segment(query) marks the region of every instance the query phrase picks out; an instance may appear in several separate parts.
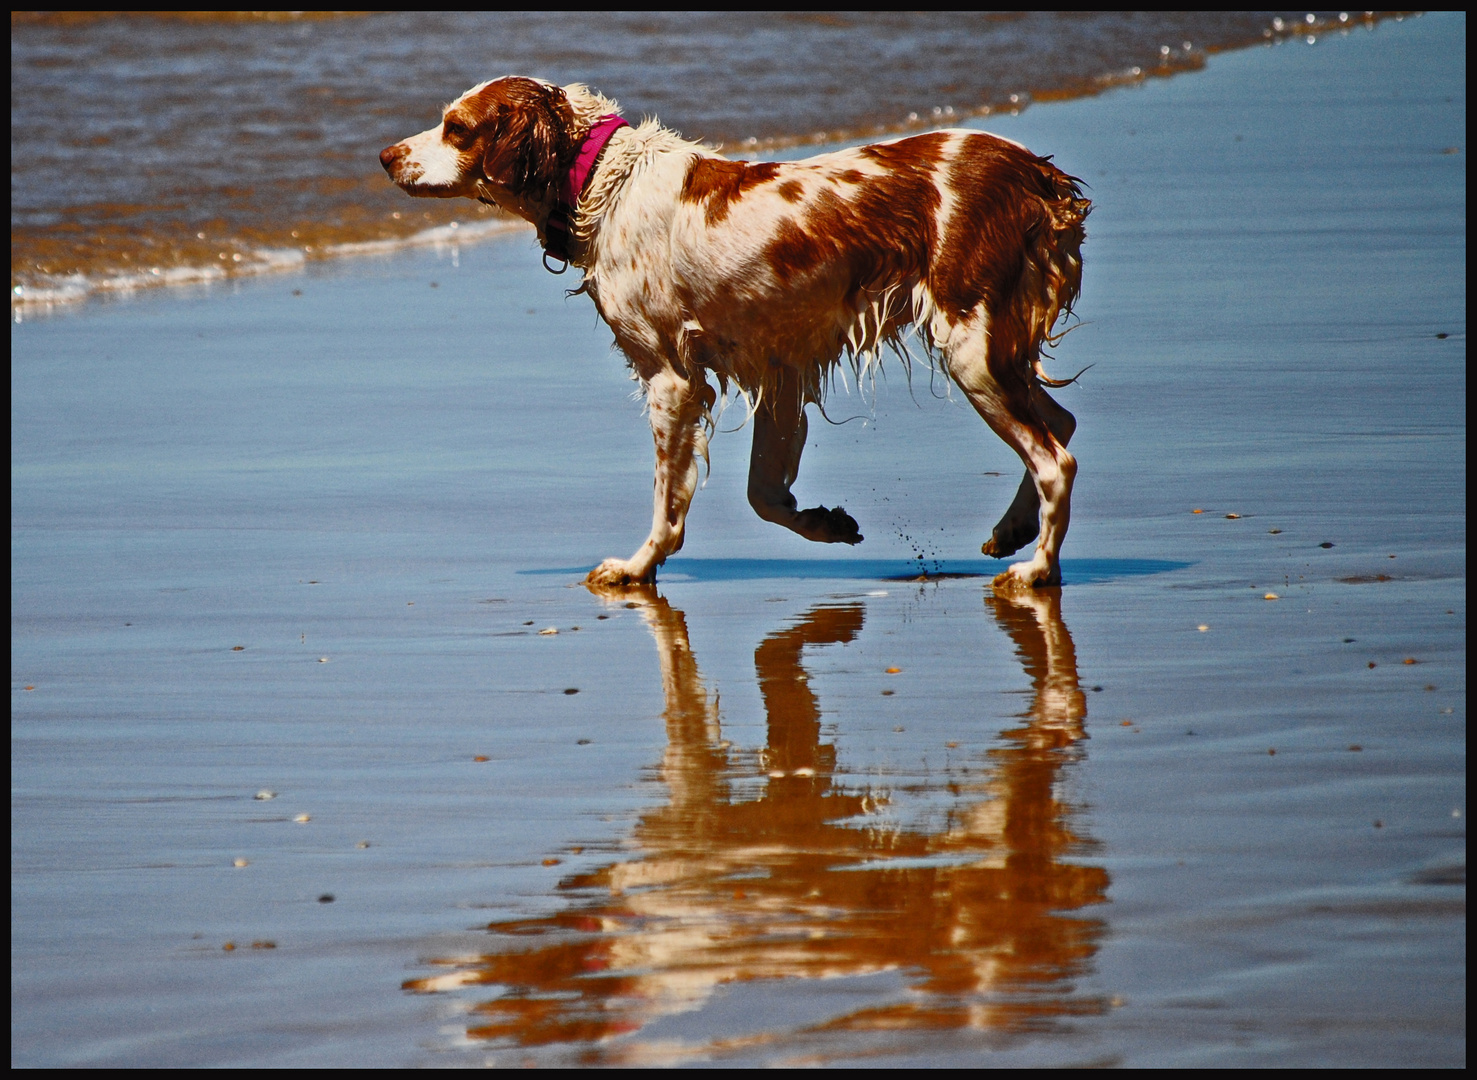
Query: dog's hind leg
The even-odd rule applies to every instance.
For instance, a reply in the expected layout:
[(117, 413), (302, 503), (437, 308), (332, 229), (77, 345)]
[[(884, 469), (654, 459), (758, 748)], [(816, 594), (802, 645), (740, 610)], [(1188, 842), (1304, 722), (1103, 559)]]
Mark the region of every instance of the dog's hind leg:
[(654, 581), (657, 567), (682, 547), (685, 531), (685, 519), (698, 482), (698, 457), (707, 457), (707, 437), (702, 425), (704, 410), (713, 403), (715, 393), (702, 377), (689, 381), (668, 368), (645, 382), (648, 412), (655, 444), (655, 466), (653, 524), (648, 540), (628, 559), (609, 558), (587, 575), (586, 582), (592, 585), (620, 585)]
[[(1012, 502), (981, 549), (984, 554), (999, 558), (1010, 556), (1038, 536), (1040, 500), (1033, 475), (1027, 470)], [(1066, 446), (1075, 430), (1076, 422), (1072, 414), (1058, 403), (1038, 384), (1031, 387), (1030, 404), (1060, 444)]]
[(1030, 561), (1017, 563), (995, 579), (996, 587), (1023, 588), (1060, 585), (1059, 551), (1069, 525), (1071, 492), (1077, 469), (1076, 461), (1035, 405), (1033, 395), (1038, 389), (1031, 381), (1028, 365), (1008, 355), (990, 357), (983, 309), (975, 317), (953, 328), (946, 342), (950, 374), (992, 430), (1019, 454), (1033, 483), (1039, 505), (1039, 527), (1035, 553)]
[(840, 507), (828, 508), (821, 506), (800, 510), (790, 489), (796, 478), (808, 431), (799, 378), (787, 369), (781, 369), (772, 386), (766, 391), (754, 416), (754, 432), (748, 482), (748, 499), (755, 512), (763, 519), (783, 526), (808, 539), (818, 542), (856, 544), (862, 541), (857, 522)]

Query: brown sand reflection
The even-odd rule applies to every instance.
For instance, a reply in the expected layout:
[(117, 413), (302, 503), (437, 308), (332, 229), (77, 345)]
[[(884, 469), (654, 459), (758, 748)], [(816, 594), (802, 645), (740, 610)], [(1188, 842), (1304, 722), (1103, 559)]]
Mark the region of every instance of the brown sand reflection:
[[(699, 1009), (721, 984), (768, 979), (819, 979), (898, 971), (909, 992), (879, 996), (805, 1031), (1032, 1028), (1061, 1015), (1101, 1011), (1103, 1002), (1074, 994), (1071, 980), (1086, 970), (1102, 932), (1103, 922), (1077, 913), (1106, 899), (1107, 871), (1066, 859), (1086, 846), (1072, 831), (1072, 808), (1056, 795), (1060, 772), (1084, 734), (1085, 697), (1079, 686), (1073, 641), (1061, 618), (1059, 590), (984, 599), (987, 607), (1015, 643), (1034, 690), (1029, 709), (979, 768), (926, 780), (956, 796), (956, 809), (937, 831), (900, 827), (882, 812), (886, 798), (836, 776), (836, 748), (822, 739), (820, 707), (808, 681), (804, 651), (853, 641), (863, 629), (865, 608), (856, 603), (822, 605), (759, 643), (754, 664), (768, 719), (768, 743), (757, 755), (722, 741), (718, 713), (690, 649), (685, 616), (652, 588), (620, 597), (639, 606), (656, 640), (663, 679), (668, 745), (660, 770), (670, 800), (642, 815), (634, 831), (633, 857), (560, 883), (572, 903), (558, 916), (492, 923), (496, 942), (481, 956), (434, 962), (451, 970), (404, 984), (422, 993), (472, 984), (496, 985), (501, 996), (471, 1006), (468, 1035), (510, 1046), (573, 1048), (589, 1063), (620, 1063), (631, 1034), (661, 1017)], [(781, 1015), (769, 1033), (740, 1040), (747, 1044), (797, 1032)]]

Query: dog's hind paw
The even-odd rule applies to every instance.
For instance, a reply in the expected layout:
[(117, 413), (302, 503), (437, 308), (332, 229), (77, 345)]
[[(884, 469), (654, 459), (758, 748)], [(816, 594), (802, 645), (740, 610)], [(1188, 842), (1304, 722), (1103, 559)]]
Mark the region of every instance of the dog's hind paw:
[(1013, 564), (1007, 571), (996, 576), (992, 582), (992, 589), (999, 593), (1026, 592), (1037, 588), (1056, 587), (1061, 585), (1060, 567), (1044, 565), (1036, 561)]
[(1019, 543), (1014, 543), (1008, 538), (1001, 536), (998, 527), (996, 531), (981, 547), (982, 554), (999, 559), (1005, 558), (1013, 554), (1035, 537), (1029, 537)]
[(832, 543), (858, 544), (864, 539), (855, 520), (840, 507), (830, 508), (819, 506), (800, 511), (797, 515), (795, 531), (808, 539), (819, 542)]
[(993, 529), (991, 537), (981, 546), (981, 552), (988, 556), (1002, 559), (1014, 554), (1037, 538), (1039, 531), (1037, 515), (1034, 508), (1029, 515), (1016, 520), (1009, 512)]

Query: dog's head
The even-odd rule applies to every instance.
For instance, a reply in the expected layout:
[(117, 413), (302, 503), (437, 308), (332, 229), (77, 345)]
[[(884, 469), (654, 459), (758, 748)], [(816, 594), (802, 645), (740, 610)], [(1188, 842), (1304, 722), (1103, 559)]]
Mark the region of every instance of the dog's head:
[(448, 198), (463, 197), (488, 199), (532, 221), (548, 213), (559, 180), (578, 152), (574, 112), (564, 89), (532, 78), (506, 77), (475, 86), (445, 108), (439, 125), (384, 149), (379, 157), (391, 180), (412, 196)]

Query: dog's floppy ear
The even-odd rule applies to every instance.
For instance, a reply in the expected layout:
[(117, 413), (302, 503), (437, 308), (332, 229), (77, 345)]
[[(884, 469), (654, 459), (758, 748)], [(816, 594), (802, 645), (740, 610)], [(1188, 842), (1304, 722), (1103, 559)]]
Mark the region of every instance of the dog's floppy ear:
[(487, 179), (520, 195), (542, 199), (572, 163), (575, 153), (570, 133), (573, 113), (561, 89), (529, 80), (520, 80), (520, 86), (507, 88), (508, 103), (499, 108), (495, 130), (484, 154), (482, 169)]

